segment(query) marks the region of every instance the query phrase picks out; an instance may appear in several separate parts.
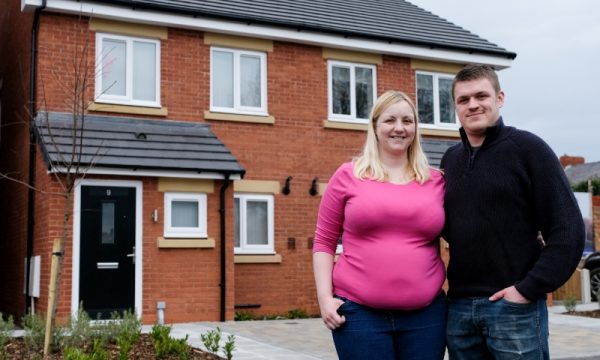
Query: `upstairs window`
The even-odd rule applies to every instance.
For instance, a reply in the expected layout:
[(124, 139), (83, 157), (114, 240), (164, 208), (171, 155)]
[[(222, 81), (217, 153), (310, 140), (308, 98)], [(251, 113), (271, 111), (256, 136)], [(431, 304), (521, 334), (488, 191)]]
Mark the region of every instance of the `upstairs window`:
[(187, 193), (171, 192), (164, 195), (165, 205), (165, 221), (164, 238), (207, 238), (207, 202), (206, 194), (200, 193)]
[(267, 115), (267, 97), (266, 53), (260, 52), (213, 47), (211, 51), (211, 111), (233, 113), (261, 115)]
[(96, 101), (101, 102), (128, 105), (160, 107), (160, 42), (156, 40), (115, 35), (109, 34), (97, 33), (96, 38)]
[(416, 76), (417, 90), (417, 103), (420, 125), (431, 128), (450, 128), (455, 129), (459, 127), (456, 116), (452, 95), (452, 87), (453, 75), (425, 72), (417, 72)]
[(361, 64), (337, 61), (328, 61), (328, 76), (329, 120), (359, 123), (368, 123), (370, 112), (376, 96), (376, 66)]
[(269, 195), (245, 194), (235, 194), (234, 199), (234, 221), (235, 225), (234, 240), (234, 252), (237, 254), (245, 253), (256, 254), (274, 254), (274, 225), (273, 221), (274, 217), (273, 196)]

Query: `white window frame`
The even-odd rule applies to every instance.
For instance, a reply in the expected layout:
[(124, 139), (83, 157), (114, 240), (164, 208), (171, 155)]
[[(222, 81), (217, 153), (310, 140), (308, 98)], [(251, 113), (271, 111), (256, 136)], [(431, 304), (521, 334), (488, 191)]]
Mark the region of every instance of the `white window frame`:
[[(161, 108), (160, 99), (161, 99), (160, 88), (161, 81), (160, 76), (161, 62), (160, 41), (155, 39), (117, 35), (105, 33), (96, 33), (96, 63), (95, 102), (137, 106), (154, 107)], [(133, 99), (133, 42), (140, 42), (151, 43), (155, 45), (156, 52), (155, 55), (156, 64), (155, 75), (156, 82), (155, 87), (155, 93), (156, 97), (154, 101), (142, 100)], [(124, 96), (118, 95), (110, 95), (105, 93), (106, 88), (102, 83), (102, 72), (103, 66), (102, 43), (104, 39), (113, 39), (119, 41), (124, 41), (126, 44), (126, 69), (125, 73), (126, 79), (126, 88)]]
[[(235, 193), (234, 198), (240, 201), (239, 207), (240, 215), (240, 246), (236, 247), (234, 241), (234, 254), (275, 254), (274, 247), (274, 199), (273, 195), (261, 194), (239, 193)], [(266, 245), (248, 245), (247, 240), (246, 221), (247, 223), (246, 207), (246, 203), (248, 200), (253, 201), (265, 201), (267, 204), (267, 236), (268, 236)]]
[[(371, 69), (373, 74), (373, 104), (377, 98), (377, 77), (376, 66), (368, 64), (348, 62), (335, 60), (328, 60), (328, 75), (327, 79), (328, 83), (328, 119), (333, 121), (348, 122), (353, 123), (368, 124), (370, 118), (356, 118), (356, 101), (355, 86), (356, 88), (355, 71), (356, 67), (359, 67)], [(348, 68), (350, 69), (350, 101), (351, 111), (350, 115), (338, 114), (333, 114), (333, 92), (332, 79), (333, 81), (332, 71), (334, 66)]]
[[(267, 60), (265, 52), (251, 51), (247, 50), (219, 47), (211, 47), (210, 52), (210, 111), (215, 112), (231, 113), (251, 115), (268, 115), (267, 104)], [(233, 54), (233, 107), (214, 106), (213, 78), (214, 72), (213, 67), (214, 63), (213, 58), (214, 51), (228, 52)], [(248, 55), (260, 57), (261, 85), (260, 95), (261, 99), (260, 107), (250, 107), (241, 105), (240, 58), (243, 55)]]
[[(207, 198), (206, 194), (202, 193), (172, 192), (164, 192), (164, 238), (207, 238)], [(198, 204), (198, 227), (173, 227), (171, 223), (172, 203), (174, 201), (196, 201)]]
[(454, 74), (443, 73), (422, 71), (417, 71), (415, 75), (415, 93), (417, 105), (417, 112), (418, 110), (418, 86), (417, 75), (425, 75), (432, 76), (433, 80), (433, 94), (434, 124), (429, 124), (419, 123), (421, 128), (442, 129), (450, 129), (455, 130), (459, 128), (460, 126), (459, 120), (457, 114), (455, 113), (455, 124), (445, 123), (441, 122), (440, 108), (439, 89), (439, 79), (442, 78), (453, 80), (455, 76)]

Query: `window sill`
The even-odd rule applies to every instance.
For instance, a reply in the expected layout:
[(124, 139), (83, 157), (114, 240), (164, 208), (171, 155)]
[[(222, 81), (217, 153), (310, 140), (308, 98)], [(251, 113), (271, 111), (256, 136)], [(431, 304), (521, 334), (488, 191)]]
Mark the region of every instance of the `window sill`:
[(336, 129), (349, 130), (353, 130), (366, 131), (368, 128), (368, 124), (355, 123), (338, 121), (332, 120), (324, 120), (323, 123), (323, 127), (326, 128)]
[(282, 263), (282, 257), (280, 254), (258, 255), (249, 255), (236, 254), (234, 257), (234, 263), (238, 264), (245, 263)]
[(439, 129), (425, 128), (421, 127), (419, 130), (421, 134), (421, 135), (432, 136), (443, 137), (460, 138), (460, 133), (458, 129)]
[(224, 113), (205, 111), (204, 116), (205, 120), (218, 120), (223, 121), (244, 122), (249, 123), (270, 124), (274, 124), (276, 119), (272, 116), (248, 115), (229, 113)]
[(131, 114), (147, 115), (164, 116), (168, 116), (168, 110), (164, 107), (158, 108), (138, 106), (125, 105), (111, 104), (105, 103), (91, 102), (88, 107), (89, 111), (105, 112), (109, 112)]
[(157, 247), (160, 248), (215, 248), (215, 240), (212, 238), (200, 238), (189, 239), (173, 238), (169, 238), (157, 237)]

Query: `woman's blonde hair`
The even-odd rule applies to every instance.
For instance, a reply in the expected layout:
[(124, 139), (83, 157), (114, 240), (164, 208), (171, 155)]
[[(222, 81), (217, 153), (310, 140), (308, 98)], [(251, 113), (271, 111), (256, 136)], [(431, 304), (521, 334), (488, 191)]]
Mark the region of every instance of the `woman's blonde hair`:
[(414, 104), (406, 94), (402, 92), (393, 90), (389, 90), (380, 96), (376, 101), (371, 111), (366, 141), (362, 153), (354, 159), (354, 175), (360, 179), (370, 179), (378, 181), (387, 181), (388, 175), (381, 161), (380, 157), (376, 132), (377, 121), (382, 113), (392, 105), (404, 101), (409, 105), (413, 113), (415, 121), (415, 137), (407, 152), (409, 165), (415, 179), (422, 184), (430, 178), (429, 167), (427, 159), (422, 149), (420, 140), (418, 114)]

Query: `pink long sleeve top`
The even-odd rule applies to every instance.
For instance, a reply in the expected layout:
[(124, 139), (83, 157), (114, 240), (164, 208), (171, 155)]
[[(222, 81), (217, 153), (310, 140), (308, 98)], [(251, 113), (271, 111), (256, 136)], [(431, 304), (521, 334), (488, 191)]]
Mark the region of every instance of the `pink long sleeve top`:
[(431, 178), (423, 184), (413, 181), (403, 185), (367, 180), (360, 180), (353, 175), (353, 163), (344, 163), (333, 175), (321, 200), (314, 243), (313, 252), (335, 253), (339, 235), (342, 235), (343, 250), (334, 267), (332, 280), (334, 293), (366, 306), (382, 309), (412, 310), (427, 306), (440, 293), (445, 277), (445, 268), (439, 254), (438, 237), (444, 224), (443, 198), (444, 194), (444, 180), (440, 172), (431, 169)]

